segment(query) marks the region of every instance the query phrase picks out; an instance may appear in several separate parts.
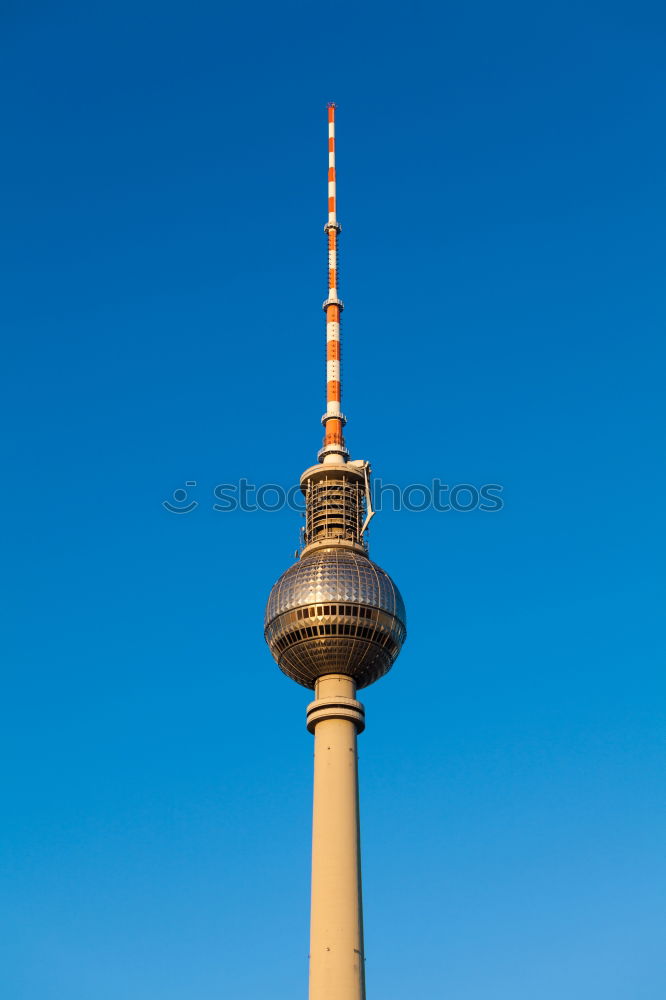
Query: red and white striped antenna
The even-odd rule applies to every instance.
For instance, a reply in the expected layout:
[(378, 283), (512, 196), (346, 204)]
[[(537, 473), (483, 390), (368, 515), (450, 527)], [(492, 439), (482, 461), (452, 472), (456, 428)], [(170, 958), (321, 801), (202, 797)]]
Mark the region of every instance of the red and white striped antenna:
[(322, 421), (325, 427), (324, 446), (319, 453), (319, 460), (327, 464), (346, 462), (348, 455), (343, 436), (343, 430), (346, 420), (341, 410), (341, 364), (340, 319), (344, 306), (338, 295), (338, 241), (341, 227), (337, 219), (336, 173), (335, 150), (335, 103), (328, 103), (328, 220), (324, 228), (328, 243), (328, 296), (323, 306), (326, 316), (326, 362), (327, 406)]

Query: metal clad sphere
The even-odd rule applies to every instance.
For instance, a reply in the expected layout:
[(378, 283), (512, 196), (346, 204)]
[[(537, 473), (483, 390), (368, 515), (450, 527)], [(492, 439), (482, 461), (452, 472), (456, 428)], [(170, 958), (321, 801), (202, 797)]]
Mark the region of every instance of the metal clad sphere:
[(398, 654), (406, 636), (406, 615), (401, 595), (389, 575), (366, 557), (349, 548), (325, 548), (308, 554), (282, 574), (271, 591), (265, 612), (265, 636), (276, 662), (288, 676), (307, 687), (313, 687), (317, 677), (327, 673), (341, 673), (353, 676), (359, 688), (370, 684), (389, 670)]

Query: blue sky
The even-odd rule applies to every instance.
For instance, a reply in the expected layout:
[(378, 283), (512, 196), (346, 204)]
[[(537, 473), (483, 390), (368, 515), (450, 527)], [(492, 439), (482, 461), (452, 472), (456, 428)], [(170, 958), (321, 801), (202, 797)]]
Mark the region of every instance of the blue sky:
[[(666, 17), (658, 4), (382, 4), (186, 5), (118, 2), (112, 5), (30, 3), (5, 9), (2, 18), (2, 120), (5, 538), (2, 825), (1, 979), (7, 1000), (289, 1000), (306, 992), (312, 744), (303, 722), (308, 693), (279, 674), (262, 640), (262, 611), (270, 585), (294, 557), (299, 515), (213, 511), (216, 483), (293, 483), (321, 445), (325, 274), (326, 101), (337, 100), (347, 438), (354, 457), (368, 458), (384, 482), (502, 483), (502, 512), (384, 512), (372, 522), (371, 553), (398, 581), (409, 611), (409, 640), (392, 674), (363, 693), (369, 724), (360, 741), (368, 996), (489, 1000), (663, 1000), (665, 895), (663, 551), (664, 106)], [(188, 479), (198, 509), (178, 516), (161, 507)]]

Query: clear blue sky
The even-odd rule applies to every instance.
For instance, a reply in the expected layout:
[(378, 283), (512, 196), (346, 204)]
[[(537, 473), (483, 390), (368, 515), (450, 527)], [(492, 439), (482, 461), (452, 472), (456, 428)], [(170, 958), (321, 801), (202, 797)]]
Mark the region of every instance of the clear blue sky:
[[(2, 15), (2, 287), (6, 577), (2, 726), (0, 980), (6, 1000), (289, 1000), (306, 995), (312, 743), (303, 723), (308, 693), (279, 674), (262, 640), (266, 592), (292, 558), (300, 522), (297, 513), (215, 513), (212, 490), (221, 481), (293, 482), (321, 444), (325, 275), (326, 101), (337, 100), (348, 444), (387, 482), (502, 483), (506, 507), (500, 513), (384, 513), (373, 522), (372, 553), (401, 586), (409, 612), (409, 642), (391, 675), (364, 693), (369, 725), (360, 742), (368, 990), (374, 1000), (664, 1000), (666, 903), (662, 577), (666, 18), (661, 4), (182, 4), (11, 4)], [(183, 517), (160, 506), (188, 479), (200, 507)]]

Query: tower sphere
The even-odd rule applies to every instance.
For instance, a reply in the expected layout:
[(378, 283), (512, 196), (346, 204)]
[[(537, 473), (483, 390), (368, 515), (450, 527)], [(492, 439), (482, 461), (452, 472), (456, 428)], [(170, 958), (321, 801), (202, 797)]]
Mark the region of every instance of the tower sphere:
[(352, 676), (358, 688), (365, 687), (389, 671), (401, 648), (406, 635), (406, 617), (404, 603), (396, 585), (385, 571), (357, 550), (340, 546), (331, 546), (306, 553), (279, 578), (271, 590), (265, 613), (265, 637), (274, 658), (282, 671), (300, 684), (313, 689), (318, 676), (337, 673)]

